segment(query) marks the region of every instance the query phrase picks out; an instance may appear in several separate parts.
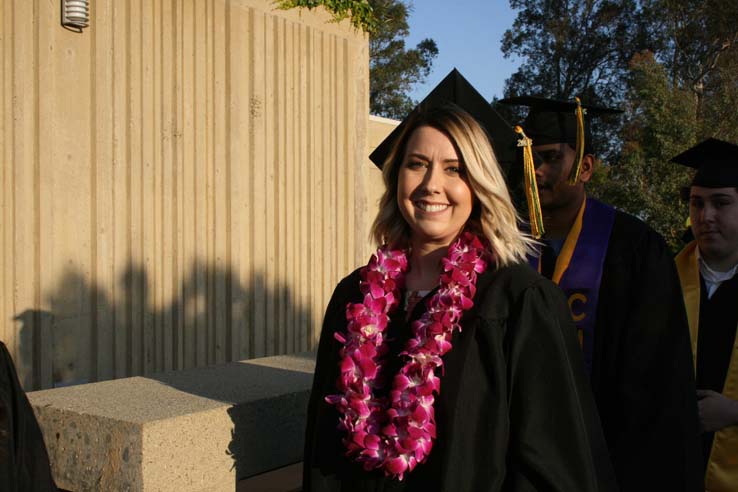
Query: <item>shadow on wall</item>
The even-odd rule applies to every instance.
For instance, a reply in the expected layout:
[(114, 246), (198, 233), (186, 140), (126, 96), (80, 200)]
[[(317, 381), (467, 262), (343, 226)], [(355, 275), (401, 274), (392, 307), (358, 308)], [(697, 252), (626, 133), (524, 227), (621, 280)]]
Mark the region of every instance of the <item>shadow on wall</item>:
[(315, 327), (308, 299), (299, 303), (291, 287), (284, 283), (269, 284), (264, 273), (255, 273), (248, 285), (241, 284), (232, 270), (200, 262), (194, 262), (184, 280), (157, 278), (158, 285), (168, 282), (178, 295), (170, 295), (171, 300), (164, 305), (164, 295), (152, 288), (151, 274), (141, 266), (129, 264), (114, 287), (109, 291), (87, 281), (88, 276), (69, 269), (45, 295), (44, 301), (50, 310), (25, 310), (14, 318), (19, 324), (19, 347), (15, 358), (21, 380), (26, 390), (33, 390), (196, 367), (263, 356), (293, 353), (312, 349)]

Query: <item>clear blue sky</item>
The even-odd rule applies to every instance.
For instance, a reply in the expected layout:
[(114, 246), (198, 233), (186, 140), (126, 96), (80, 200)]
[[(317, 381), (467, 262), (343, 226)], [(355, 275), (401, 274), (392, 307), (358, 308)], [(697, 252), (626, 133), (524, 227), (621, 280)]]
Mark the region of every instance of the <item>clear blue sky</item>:
[(413, 9), (409, 19), (410, 33), (406, 41), (407, 47), (413, 47), (424, 38), (434, 39), (440, 51), (433, 64), (433, 69), (425, 84), (417, 85), (411, 96), (414, 100), (420, 100), (455, 67), (487, 100), (491, 100), (494, 96), (501, 97), (505, 81), (516, 69), (523, 60), (503, 58), (500, 48), (503, 33), (512, 26), (517, 13), (511, 9), (507, 0), (410, 0)]

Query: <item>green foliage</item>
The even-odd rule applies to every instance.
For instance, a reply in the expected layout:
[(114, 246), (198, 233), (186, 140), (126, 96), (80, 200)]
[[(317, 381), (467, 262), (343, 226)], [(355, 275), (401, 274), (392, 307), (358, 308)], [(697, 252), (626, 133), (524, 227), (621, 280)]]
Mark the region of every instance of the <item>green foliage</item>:
[(369, 0), (377, 20), (377, 28), (370, 37), (370, 110), (373, 114), (398, 119), (404, 118), (416, 104), (407, 94), (415, 84), (423, 81), (430, 73), (433, 61), (439, 52), (433, 39), (423, 39), (415, 48), (407, 49), (405, 45), (405, 39), (409, 33), (408, 18), (409, 6), (401, 0)]
[(408, 19), (409, 5), (402, 0), (274, 0), (280, 9), (303, 8), (311, 9), (322, 6), (332, 13), (337, 22), (349, 18), (353, 26), (370, 33), (370, 110), (372, 114), (398, 119), (404, 118), (417, 103), (407, 95), (414, 85), (423, 81), (430, 73), (433, 61), (439, 52), (433, 39), (424, 39), (413, 48), (406, 49), (405, 40), (409, 33)]
[(591, 184), (590, 193), (641, 218), (661, 233), (674, 251), (679, 249), (685, 221), (688, 214), (686, 203), (679, 201), (680, 189), (689, 184), (690, 172), (685, 168), (668, 162), (670, 158), (696, 142), (697, 124), (695, 116), (696, 98), (690, 93), (670, 84), (665, 67), (657, 62), (652, 53), (646, 52), (633, 58), (628, 84), (629, 90), (627, 96), (629, 107), (622, 135), (622, 148), (619, 162), (612, 166), (601, 166)]
[(738, 32), (735, 20), (738, 16), (738, 3), (734, 0), (705, 0), (698, 2), (691, 0), (648, 0), (658, 12), (661, 21), (660, 32), (663, 38), (663, 46), (661, 52), (657, 53), (659, 59), (668, 69), (671, 80), (675, 84), (691, 90), (700, 95), (707, 89), (705, 85), (718, 67), (720, 61), (735, 45)]
[(621, 148), (619, 162), (607, 170), (608, 180), (600, 179), (592, 189), (615, 205), (642, 218), (662, 234), (675, 251), (681, 247), (681, 237), (688, 212), (687, 204), (679, 200), (680, 190), (689, 184), (692, 172), (669, 162), (672, 157), (707, 137), (715, 137), (733, 141), (738, 137), (738, 116), (733, 109), (738, 101), (738, 29), (733, 22), (725, 23), (724, 16), (734, 19), (738, 6), (734, 4), (732, 14), (728, 3), (711, 1), (693, 2), (686, 0), (655, 0), (650, 3), (652, 10), (659, 13), (659, 51), (655, 53), (648, 51), (634, 54), (627, 71), (626, 118), (620, 133)]
[(510, 0), (511, 7), (519, 11), (511, 29), (505, 32), (502, 42), (502, 50), (505, 57), (518, 56), (524, 59), (523, 65), (506, 82), (506, 95), (534, 94), (568, 100), (578, 95), (588, 102), (611, 103), (622, 96), (622, 84), (628, 61), (634, 52), (639, 51), (648, 38), (637, 0)]
[(701, 134), (705, 136), (711, 136), (736, 143), (738, 143), (738, 100), (738, 46), (723, 54), (719, 62), (705, 83), (705, 92), (707, 96), (702, 99), (702, 115)]
[(679, 190), (690, 182), (690, 171), (668, 162), (670, 158), (705, 138), (712, 136), (734, 142), (738, 141), (738, 32), (738, 1), (716, 0), (509, 0), (518, 15), (512, 28), (505, 33), (502, 50), (506, 56), (521, 56), (525, 61), (506, 83), (506, 95), (536, 94), (567, 99), (579, 94), (585, 101), (622, 106), (626, 112), (620, 123), (598, 122), (594, 128), (605, 162), (596, 169), (588, 191), (594, 195), (643, 219), (662, 234), (674, 251), (679, 248), (688, 206), (679, 200)]
[(311, 9), (322, 6), (332, 13), (336, 22), (349, 18), (351, 23), (355, 28), (360, 29), (366, 32), (373, 32), (377, 25), (376, 20), (369, 1), (367, 0), (274, 0), (278, 8), (285, 10), (296, 8), (306, 8)]
[[(571, 101), (577, 95), (586, 103), (617, 107), (625, 95), (629, 61), (634, 54), (655, 43), (650, 21), (652, 17), (644, 3), (638, 0), (510, 0), (511, 8), (519, 10), (512, 28), (506, 31), (502, 40), (502, 50), (505, 57), (519, 56), (524, 60), (516, 72), (506, 81), (505, 96), (536, 95)], [(620, 143), (617, 138), (621, 130), (620, 118), (605, 116), (598, 119), (592, 130), (598, 152), (605, 162), (616, 161)]]

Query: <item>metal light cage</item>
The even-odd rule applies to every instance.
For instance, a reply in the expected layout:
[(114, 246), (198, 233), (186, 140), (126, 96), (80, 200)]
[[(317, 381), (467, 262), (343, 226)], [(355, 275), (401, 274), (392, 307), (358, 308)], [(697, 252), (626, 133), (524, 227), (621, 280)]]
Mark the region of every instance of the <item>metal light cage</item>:
[(62, 0), (61, 3), (62, 26), (75, 31), (80, 32), (85, 28), (89, 26), (89, 18), (90, 4), (89, 0)]

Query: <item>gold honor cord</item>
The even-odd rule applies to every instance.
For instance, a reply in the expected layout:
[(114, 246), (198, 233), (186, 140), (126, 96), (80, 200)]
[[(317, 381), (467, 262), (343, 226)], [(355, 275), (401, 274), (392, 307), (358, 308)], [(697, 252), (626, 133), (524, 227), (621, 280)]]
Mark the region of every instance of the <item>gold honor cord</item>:
[(576, 157), (575, 163), (568, 178), (568, 184), (573, 186), (577, 184), (581, 169), (581, 165), (584, 154), (585, 135), (584, 128), (584, 111), (581, 106), (581, 102), (579, 98), (575, 97), (577, 106), (575, 111), (577, 122), (577, 126), (576, 147), (575, 151)]
[(518, 147), (523, 147), (525, 187), (525, 193), (529, 210), (531, 233), (534, 238), (539, 239), (545, 233), (544, 229), (535, 173), (532, 151), (532, 140), (526, 136), (521, 126), (516, 126), (514, 130), (523, 137), (517, 143)]

